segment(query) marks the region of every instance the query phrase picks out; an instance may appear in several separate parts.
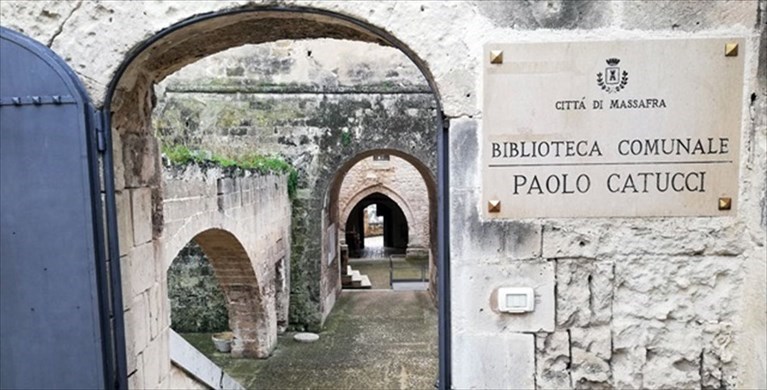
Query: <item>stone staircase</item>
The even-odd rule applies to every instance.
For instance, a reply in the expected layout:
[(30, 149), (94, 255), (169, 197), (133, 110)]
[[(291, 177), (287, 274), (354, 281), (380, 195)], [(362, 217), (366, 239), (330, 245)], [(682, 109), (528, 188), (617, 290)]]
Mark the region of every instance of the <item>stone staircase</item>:
[(353, 270), (351, 266), (347, 265), (346, 273), (342, 275), (342, 287), (345, 289), (371, 289), (372, 285), (368, 276), (362, 274), (357, 270)]

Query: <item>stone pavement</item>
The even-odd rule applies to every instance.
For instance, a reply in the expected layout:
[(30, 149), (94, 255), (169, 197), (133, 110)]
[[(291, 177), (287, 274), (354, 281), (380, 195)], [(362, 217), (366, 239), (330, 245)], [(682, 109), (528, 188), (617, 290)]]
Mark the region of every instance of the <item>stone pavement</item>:
[(397, 254), (404, 254), (406, 250), (397, 248), (385, 247), (383, 245), (383, 236), (375, 236), (371, 237), (365, 238), (365, 247), (356, 253), (350, 253), (350, 258), (372, 260), (372, 259), (387, 260), (390, 255)]
[(187, 334), (183, 336), (245, 387), (251, 389), (327, 389), (422, 389), (433, 388), (437, 373), (438, 362), (437, 339), (437, 313), (427, 291), (407, 291), (403, 292), (372, 290), (367, 291), (344, 291), (327, 321), (318, 341), (310, 344), (294, 342), (291, 332), (280, 336), (278, 346), (271, 358), (265, 360), (232, 358), (227, 354), (215, 353), (208, 334)]

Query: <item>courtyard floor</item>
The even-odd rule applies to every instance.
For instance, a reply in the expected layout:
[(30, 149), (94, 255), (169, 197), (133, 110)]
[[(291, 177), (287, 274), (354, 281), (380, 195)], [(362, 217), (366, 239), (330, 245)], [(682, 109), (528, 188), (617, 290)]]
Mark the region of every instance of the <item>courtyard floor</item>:
[(226, 354), (215, 352), (209, 334), (183, 334), (182, 336), (248, 389), (433, 389), (437, 373), (438, 362), (437, 339), (437, 312), (427, 291), (360, 290), (345, 291), (340, 296), (317, 342), (306, 344), (293, 341), (293, 333), (281, 334), (276, 350), (269, 359), (235, 359)]

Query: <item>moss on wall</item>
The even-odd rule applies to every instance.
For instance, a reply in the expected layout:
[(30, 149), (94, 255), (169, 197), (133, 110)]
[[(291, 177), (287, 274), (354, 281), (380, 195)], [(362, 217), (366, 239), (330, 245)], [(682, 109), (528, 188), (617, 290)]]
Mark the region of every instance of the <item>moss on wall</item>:
[(216, 332), (228, 330), (228, 315), (225, 297), (216, 280), (214, 271), (207, 258), (199, 246), (191, 241), (187, 246), (180, 251), (168, 271), (168, 293), (171, 305), (171, 327), (178, 332)]

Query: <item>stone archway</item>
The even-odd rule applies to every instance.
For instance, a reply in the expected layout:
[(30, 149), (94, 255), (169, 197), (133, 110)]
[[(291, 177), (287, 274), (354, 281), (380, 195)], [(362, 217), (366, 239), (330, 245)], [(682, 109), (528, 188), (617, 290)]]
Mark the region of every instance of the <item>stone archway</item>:
[(416, 224), (416, 220), (408, 204), (399, 194), (387, 187), (382, 185), (376, 185), (367, 188), (355, 194), (346, 204), (341, 213), (339, 228), (343, 230), (353, 211), (361, 201), (373, 194), (380, 194), (388, 198), (396, 204), (403, 213), (410, 232), (408, 236), (409, 245), (422, 245), (418, 242), (414, 242), (413, 238), (415, 229), (411, 228)]
[(240, 357), (256, 357), (263, 358), (268, 356), (276, 342), (276, 334), (272, 333), (268, 323), (259, 285), (250, 259), (246, 251), (238, 239), (230, 232), (214, 228), (199, 233), (193, 239), (207, 256), (213, 268), (218, 282), (226, 298), (227, 308), (229, 315), (229, 326), (235, 337), (232, 347), (232, 355)]
[[(106, 111), (111, 113), (111, 134), (106, 138), (113, 146), (114, 161), (105, 161), (106, 166), (114, 165), (115, 177), (116, 208), (120, 224), (118, 232), (122, 255), (155, 253), (154, 264), (147, 265), (157, 267), (162, 255), (164, 217), (162, 203), (160, 156), (158, 144), (152, 133), (151, 116), (153, 104), (153, 85), (184, 66), (208, 55), (243, 44), (267, 42), (283, 39), (334, 38), (376, 43), (396, 47), (403, 51), (423, 73), (435, 99), (433, 106), (434, 120), (427, 135), (421, 134), (393, 139), (378, 145), (401, 153), (416, 152), (422, 161), (429, 161), (422, 173), (430, 178), (430, 197), (436, 205), (436, 140), (442, 133), (440, 103), (433, 78), (423, 62), (411, 49), (383, 30), (345, 15), (307, 8), (263, 7), (248, 7), (204, 15), (178, 23), (150, 38), (137, 48), (119, 68), (109, 87), (104, 100)], [(332, 307), (334, 295), (340, 285), (336, 268), (334, 277), (324, 278), (329, 268), (325, 261), (317, 261), (323, 241), (294, 256), (299, 261), (292, 264), (305, 264), (300, 274), (316, 276), (320, 279), (299, 286), (304, 289), (291, 296), (291, 307), (302, 307), (310, 319), (309, 324), (317, 328)], [(334, 181), (336, 163), (369, 150), (369, 143), (343, 148), (323, 162), (321, 177), (306, 203), (317, 210), (322, 210), (327, 190)], [(144, 316), (157, 317), (160, 313), (154, 308), (141, 306), (139, 297), (128, 296), (126, 307), (132, 314), (126, 318), (127, 328)], [(130, 361), (147, 348), (167, 348), (167, 336), (145, 342), (133, 342), (134, 335), (128, 334), (129, 343), (137, 344), (128, 350), (129, 374), (132, 370)], [(309, 228), (308, 235), (320, 238), (327, 232), (325, 223)], [(413, 147), (409, 140), (425, 139), (429, 147)], [(163, 288), (162, 272), (157, 272), (155, 281)], [(136, 277), (131, 270), (122, 274), (129, 281)], [(436, 234), (436, 224), (432, 222), (432, 231)], [(332, 221), (337, 219), (337, 213), (332, 213)]]
[(154, 99), (152, 86), (182, 67), (204, 57), (235, 46), (267, 42), (283, 39), (333, 38), (375, 43), (400, 48), (424, 75), (425, 81), (431, 88), (431, 103), (423, 105), (430, 113), (427, 119), (403, 115), (407, 120), (401, 123), (380, 122), (401, 136), (382, 137), (379, 131), (371, 131), (349, 145), (340, 143), (341, 133), (330, 132), (319, 141), (320, 148), (329, 152), (320, 160), (316, 180), (308, 186), (306, 196), (300, 203), (309, 219), (307, 224), (294, 223), (294, 229), (302, 229), (301, 235), (313, 238), (304, 245), (294, 247), (290, 266), (297, 271), (292, 275), (304, 275), (307, 279), (293, 285), (291, 292), (291, 322), (299, 322), (311, 329), (318, 329), (331, 309), (340, 287), (337, 261), (334, 265), (317, 259), (325, 259), (329, 253), (325, 240), (330, 220), (336, 221), (337, 215), (327, 219), (323, 212), (325, 195), (333, 180), (338, 161), (343, 161), (374, 148), (388, 148), (413, 155), (425, 164), (424, 172), (435, 182), (437, 133), (440, 107), (433, 78), (422, 61), (406, 46), (382, 30), (345, 16), (307, 8), (234, 9), (221, 14), (206, 16), (174, 26), (151, 38), (135, 56), (121, 66), (105, 101), (112, 114), (112, 129), (117, 189), (140, 189), (151, 195), (153, 236), (162, 236), (162, 216), (158, 142), (152, 133), (151, 114)]
[[(344, 210), (339, 210), (339, 201), (341, 189), (346, 175), (354, 166), (364, 159), (376, 155), (387, 154), (402, 159), (413, 167), (419, 174), (425, 185), (428, 202), (428, 232), (429, 242), (424, 243), (428, 253), (429, 263), (429, 289), (432, 299), (436, 302), (438, 298), (437, 289), (438, 282), (437, 255), (437, 187), (435, 170), (431, 169), (431, 160), (425, 159), (408, 151), (397, 149), (376, 149), (372, 148), (361, 152), (348, 159), (339, 167), (335, 171), (329, 183), (325, 199), (323, 211), (324, 229), (323, 242), (323, 253), (329, 253), (328, 245), (338, 245), (337, 239), (333, 244), (328, 242), (328, 229), (337, 227), (345, 223), (348, 216)], [(338, 275), (342, 274), (343, 269), (328, 269), (327, 273), (334, 272)], [(340, 291), (340, 285), (337, 291)]]

